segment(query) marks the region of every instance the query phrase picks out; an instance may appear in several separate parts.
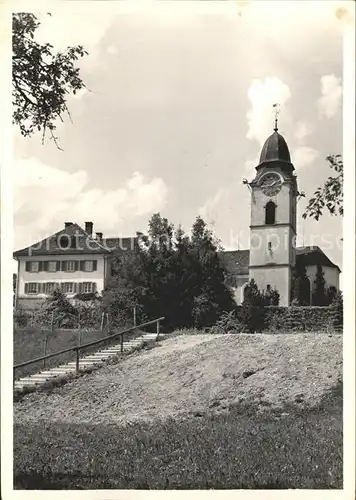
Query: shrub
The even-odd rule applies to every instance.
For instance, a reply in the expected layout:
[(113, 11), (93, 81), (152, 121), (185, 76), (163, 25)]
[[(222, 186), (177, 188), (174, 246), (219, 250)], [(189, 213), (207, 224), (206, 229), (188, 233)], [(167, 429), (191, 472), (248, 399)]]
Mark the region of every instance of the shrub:
[(342, 330), (343, 326), (343, 297), (341, 292), (338, 292), (335, 297), (330, 307), (330, 318), (331, 326), (336, 330)]
[(220, 317), (216, 323), (209, 329), (210, 333), (219, 334), (236, 333), (240, 333), (243, 329), (243, 325), (240, 320), (237, 313), (236, 309), (228, 312), (224, 312)]
[(23, 310), (19, 309), (18, 309), (14, 311), (13, 319), (15, 327), (23, 328), (27, 326), (30, 320), (30, 315)]
[[(270, 331), (319, 331), (326, 331), (331, 328), (336, 329), (334, 324), (340, 324), (340, 307), (335, 304), (334, 313), (331, 307), (315, 306), (310, 306), (270, 307), (266, 308), (265, 321), (265, 330)], [(332, 317), (333, 313), (335, 318), (334, 323)]]

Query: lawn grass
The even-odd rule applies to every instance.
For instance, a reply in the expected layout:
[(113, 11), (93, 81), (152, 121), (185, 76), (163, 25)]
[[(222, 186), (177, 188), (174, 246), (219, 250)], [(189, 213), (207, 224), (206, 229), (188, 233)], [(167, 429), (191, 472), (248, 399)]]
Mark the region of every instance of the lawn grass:
[(299, 410), (298, 405), (288, 405), (282, 410), (274, 410), (267, 408), (261, 412), (253, 405), (231, 405), (225, 413), (199, 412), (189, 418), (158, 420), (147, 423), (138, 422), (122, 426), (113, 423), (100, 425), (47, 422), (16, 424), (14, 428), (14, 489), (245, 489), (278, 489), (297, 488), (320, 489), (342, 488), (342, 386), (340, 382), (322, 401), (317, 407)]
[[(78, 345), (80, 339), (81, 344), (93, 342), (108, 335), (108, 331), (81, 329), (76, 329), (72, 330), (68, 329), (47, 330), (36, 328), (26, 328), (22, 329), (14, 329), (13, 339), (14, 353), (14, 364), (18, 364), (40, 357), (44, 355), (44, 340), (47, 335), (47, 345), (46, 354), (50, 354), (56, 352)], [(75, 360), (75, 352), (71, 351), (46, 360), (46, 369), (58, 366), (58, 365)], [(44, 369), (42, 361), (30, 365), (16, 369), (16, 378), (18, 378), (39, 372)], [(109, 342), (86, 348), (81, 354), (81, 356), (90, 354), (104, 348)], [(138, 330), (129, 334), (131, 339), (132, 338), (144, 332)], [(116, 337), (109, 344), (115, 344), (120, 342), (120, 338)]]

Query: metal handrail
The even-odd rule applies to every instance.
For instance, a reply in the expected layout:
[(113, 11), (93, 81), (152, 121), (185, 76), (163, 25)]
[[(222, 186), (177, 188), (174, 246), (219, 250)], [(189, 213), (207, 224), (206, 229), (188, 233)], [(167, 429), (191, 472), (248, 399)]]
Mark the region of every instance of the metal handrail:
[(121, 336), (121, 352), (123, 352), (123, 335), (132, 331), (148, 326), (152, 324), (157, 323), (157, 339), (159, 335), (159, 325), (161, 320), (162, 322), (165, 318), (161, 316), (160, 318), (144, 323), (140, 325), (134, 326), (121, 332), (118, 332), (94, 341), (79, 346), (75, 346), (53, 353), (21, 363), (13, 366), (13, 370), (15, 375), (15, 369), (22, 367), (41, 361), (57, 356), (64, 353), (72, 351), (76, 351), (76, 372), (79, 373), (79, 354), (80, 350), (90, 346), (96, 345), (109, 339), (112, 339), (116, 337)]

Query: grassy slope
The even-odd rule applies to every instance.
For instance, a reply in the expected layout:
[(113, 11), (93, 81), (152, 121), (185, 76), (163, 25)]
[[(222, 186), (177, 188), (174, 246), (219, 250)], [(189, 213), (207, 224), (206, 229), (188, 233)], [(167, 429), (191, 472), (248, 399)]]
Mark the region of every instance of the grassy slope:
[(15, 404), (14, 462), (15, 484), (18, 488), (307, 488), (342, 488), (342, 403), (341, 386), (336, 384), (341, 375), (341, 336), (313, 335), (292, 335), (264, 336), (182, 337), (165, 341), (159, 348), (135, 354), (115, 365), (105, 368), (54, 391), (51, 395), (37, 394), (26, 396), (22, 402)]
[[(14, 364), (18, 364), (44, 355), (44, 339), (47, 334), (47, 347), (46, 354), (50, 354), (56, 352), (78, 345), (80, 336), (80, 343), (84, 344), (104, 337), (109, 334), (105, 331), (95, 330), (80, 330), (60, 329), (52, 331), (50, 330), (41, 330), (37, 328), (25, 328), (23, 329), (14, 329), (13, 339), (14, 353)], [(75, 360), (75, 352), (70, 352), (50, 359), (46, 361), (46, 367), (55, 367), (62, 363)], [(16, 370), (16, 378), (27, 375), (36, 373), (43, 369), (43, 363), (42, 361)], [(101, 345), (85, 349), (83, 355), (95, 352), (103, 346)], [(112, 342), (119, 343), (118, 337)]]

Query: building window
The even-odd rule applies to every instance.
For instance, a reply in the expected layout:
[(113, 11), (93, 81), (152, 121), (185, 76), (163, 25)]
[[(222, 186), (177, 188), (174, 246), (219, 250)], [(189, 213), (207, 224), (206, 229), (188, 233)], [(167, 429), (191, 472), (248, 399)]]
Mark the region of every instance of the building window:
[(76, 268), (76, 262), (74, 261), (65, 261), (65, 271), (70, 272), (74, 272)]
[(71, 294), (74, 293), (75, 285), (73, 282), (70, 282), (66, 283), (66, 293), (67, 293)]
[(25, 293), (28, 294), (38, 294), (38, 283), (25, 283)]
[(97, 269), (97, 260), (85, 260), (87, 261), (82, 260), (81, 262), (80, 260), (80, 270), (84, 272), (89, 272), (96, 271)]
[(26, 261), (25, 267), (26, 265), (26, 271), (29, 272), (39, 272), (40, 268), (40, 263), (37, 261)]
[(269, 201), (266, 205), (265, 210), (265, 224), (267, 225), (271, 225), (275, 223), (275, 218), (276, 206), (273, 201)]
[(67, 250), (72, 248), (72, 249), (77, 247), (76, 240), (76, 236), (74, 235), (70, 235), (62, 234), (57, 237), (57, 243), (58, 247), (62, 250)]
[(84, 271), (87, 272), (92, 272), (93, 270), (93, 261), (84, 261)]
[(56, 286), (56, 284), (52, 282), (49, 282), (45, 284), (45, 293), (47, 294), (51, 294), (53, 293)]
[(51, 261), (47, 262), (47, 271), (50, 272), (56, 272), (57, 270), (57, 262), (55, 261)]
[(90, 282), (85, 282), (83, 283), (82, 284), (82, 293), (90, 293), (94, 292), (94, 283)]

